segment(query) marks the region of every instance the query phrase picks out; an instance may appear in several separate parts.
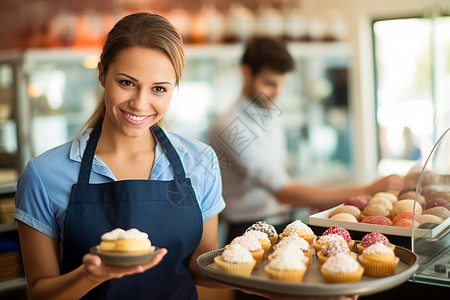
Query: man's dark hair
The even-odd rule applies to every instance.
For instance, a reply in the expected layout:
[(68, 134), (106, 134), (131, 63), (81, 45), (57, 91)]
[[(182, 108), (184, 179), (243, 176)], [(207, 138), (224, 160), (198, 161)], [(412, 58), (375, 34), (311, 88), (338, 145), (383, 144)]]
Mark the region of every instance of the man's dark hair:
[(263, 68), (267, 68), (271, 70), (282, 74), (290, 72), (294, 69), (294, 61), (283, 42), (275, 39), (264, 37), (257, 37), (248, 42), (241, 63), (243, 65), (248, 65), (251, 69), (254, 75), (258, 74)]

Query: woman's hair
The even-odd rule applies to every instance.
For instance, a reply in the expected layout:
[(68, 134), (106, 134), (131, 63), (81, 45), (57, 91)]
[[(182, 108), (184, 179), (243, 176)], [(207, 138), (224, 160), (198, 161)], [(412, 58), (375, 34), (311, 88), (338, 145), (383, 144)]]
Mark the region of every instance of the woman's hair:
[(275, 39), (266, 37), (256, 37), (248, 42), (240, 64), (249, 66), (254, 76), (257, 75), (263, 68), (267, 68), (278, 73), (283, 74), (290, 72), (294, 69), (294, 61), (283, 42)]
[[(110, 65), (114, 60), (119, 52), (128, 48), (136, 46), (158, 50), (166, 54), (172, 63), (176, 76), (176, 85), (178, 85), (184, 71), (185, 63), (185, 57), (183, 44), (181, 36), (167, 19), (159, 15), (141, 12), (129, 15), (118, 21), (109, 33), (106, 40), (100, 57), (100, 61), (102, 73), (98, 76), (106, 76)], [(105, 102), (104, 95), (99, 102), (94, 112), (82, 128), (92, 128), (105, 116)]]

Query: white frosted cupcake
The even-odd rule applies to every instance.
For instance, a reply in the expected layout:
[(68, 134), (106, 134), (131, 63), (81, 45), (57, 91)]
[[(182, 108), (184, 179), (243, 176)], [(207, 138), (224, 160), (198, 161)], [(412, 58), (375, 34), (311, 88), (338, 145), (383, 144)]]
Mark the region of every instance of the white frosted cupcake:
[(322, 247), (334, 242), (337, 242), (345, 244), (346, 245), (348, 249), (348, 245), (345, 239), (341, 235), (335, 234), (326, 234), (328, 235), (323, 235), (318, 239), (313, 242), (313, 244), (316, 254), (319, 252)]
[(293, 245), (302, 251), (308, 259), (309, 260), (307, 264), (311, 264), (312, 260), (312, 249), (309, 243), (304, 239), (295, 234), (291, 234), (291, 235), (286, 237), (281, 240), (274, 246), (274, 250), (276, 250), (289, 244)]
[(320, 263), (322, 264), (330, 257), (335, 255), (339, 253), (343, 253), (349, 255), (351, 255), (355, 260), (357, 256), (355, 252), (351, 252), (346, 243), (336, 241), (328, 244), (322, 247), (320, 251), (316, 254), (318, 258)]
[(395, 256), (394, 251), (382, 243), (375, 243), (365, 249), (363, 253), (359, 256), (359, 260), (361, 264), (365, 269), (364, 274), (368, 276), (381, 277), (389, 276), (395, 274), (396, 267), (399, 261), (399, 258)]
[(101, 237), (101, 241), (99, 249), (103, 252), (117, 252), (116, 247), (116, 242), (119, 235), (126, 231), (120, 228), (117, 228), (109, 232), (104, 233)]
[(240, 245), (249, 251), (252, 255), (256, 262), (255, 266), (254, 264), (254, 269), (258, 269), (264, 254), (264, 250), (261, 245), (261, 244), (255, 236), (251, 235), (244, 236), (239, 236), (233, 239), (231, 243), (232, 244), (238, 244)]
[(322, 265), (320, 270), (325, 282), (330, 283), (356, 282), (360, 281), (363, 273), (364, 269), (353, 257), (347, 254), (339, 253), (335, 255), (328, 258)]
[(282, 255), (279, 255), (269, 262), (264, 268), (269, 278), (277, 280), (289, 282), (300, 283), (302, 280), (307, 269), (305, 264), (303, 260), (298, 259), (294, 252), (286, 252)]
[(117, 239), (116, 244), (116, 248), (117, 252), (128, 253), (147, 253), (151, 252), (151, 243), (148, 237), (148, 233), (142, 232), (135, 228), (133, 228), (126, 231), (119, 233)]
[(253, 230), (251, 231), (246, 231), (243, 236), (251, 236), (256, 238), (260, 243), (262, 248), (263, 248), (264, 252), (262, 259), (267, 259), (268, 257), (271, 246), (271, 242), (267, 234), (260, 231), (257, 231)]
[(310, 227), (299, 220), (297, 220), (286, 226), (286, 227), (280, 235), (279, 234), (280, 239), (284, 239), (285, 238), (293, 233), (294, 233), (306, 240), (311, 246), (316, 236)]
[(232, 273), (238, 275), (246, 276), (250, 276), (256, 262), (250, 252), (239, 244), (227, 245), (221, 255), (214, 258), (215, 263), (218, 268), (226, 272)]
[(268, 258), (270, 262), (276, 258), (276, 257), (288, 254), (289, 255), (294, 257), (302, 261), (306, 264), (309, 263), (309, 258), (305, 256), (304, 252), (297, 247), (296, 245), (292, 244), (287, 244), (286, 246), (280, 247), (275, 250), (270, 254)]

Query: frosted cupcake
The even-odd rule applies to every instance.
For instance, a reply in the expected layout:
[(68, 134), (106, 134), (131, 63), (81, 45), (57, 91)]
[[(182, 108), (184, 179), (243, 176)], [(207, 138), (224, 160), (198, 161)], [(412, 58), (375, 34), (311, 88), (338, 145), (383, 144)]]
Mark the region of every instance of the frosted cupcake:
[(350, 250), (346, 244), (338, 241), (334, 241), (324, 246), (317, 252), (317, 256), (319, 260), (320, 264), (323, 264), (328, 258), (337, 254), (340, 253), (346, 254), (352, 256), (355, 260), (357, 256), (356, 253), (350, 251)]
[(382, 243), (375, 243), (364, 250), (364, 252), (359, 256), (359, 260), (361, 264), (364, 268), (364, 274), (368, 276), (379, 277), (384, 277), (389, 276), (395, 274), (395, 270), (397, 265), (399, 261), (399, 258), (395, 256), (394, 251)]
[(151, 243), (148, 237), (148, 233), (142, 232), (135, 228), (133, 228), (119, 233), (116, 242), (116, 248), (117, 252), (124, 253), (147, 253), (151, 252)]
[(299, 220), (297, 220), (286, 226), (286, 227), (280, 235), (279, 234), (280, 239), (286, 238), (288, 236), (293, 233), (294, 233), (299, 236), (306, 240), (311, 246), (316, 236), (310, 227), (305, 224)]
[(254, 269), (258, 269), (261, 261), (264, 254), (264, 251), (260, 243), (257, 238), (253, 236), (248, 235), (246, 236), (239, 236), (233, 239), (231, 243), (232, 244), (239, 244), (251, 253), (256, 262), (254, 266)]
[(257, 239), (260, 243), (264, 251), (263, 257), (262, 258), (263, 260), (268, 258), (269, 253), (271, 246), (271, 242), (266, 234), (260, 231), (256, 231), (252, 230), (254, 231), (246, 231), (243, 236), (251, 236)]
[(345, 245), (348, 249), (348, 246), (346, 242), (342, 236), (341, 235), (333, 234), (326, 234), (328, 235), (323, 235), (318, 239), (313, 242), (313, 244), (315, 251), (316, 254), (320, 251), (322, 247), (327, 245), (331, 243), (341, 243)]
[(277, 280), (296, 283), (300, 283), (302, 281), (307, 268), (304, 262), (296, 257), (295, 252), (291, 252), (287, 251), (283, 255), (279, 255), (269, 262), (264, 268), (269, 278)]
[(249, 231), (260, 231), (266, 234), (271, 242), (271, 246), (273, 246), (276, 242), (278, 238), (278, 234), (274, 226), (273, 226), (269, 224), (264, 221), (258, 221), (255, 223), (246, 230), (246, 232)]
[(309, 243), (304, 239), (295, 234), (291, 234), (291, 235), (284, 238), (273, 247), (275, 251), (276, 250), (285, 246), (289, 244), (289, 245), (293, 245), (302, 251), (308, 259), (308, 263), (306, 264), (311, 264), (312, 262), (312, 249)]
[(348, 245), (349, 249), (352, 250), (354, 246), (355, 242), (351, 237), (351, 236), (348, 230), (337, 225), (333, 225), (333, 226), (327, 229), (322, 235), (337, 234), (342, 236), (345, 240)]
[(328, 258), (322, 265), (320, 270), (325, 282), (330, 283), (335, 283), (356, 282), (360, 281), (363, 273), (364, 269), (353, 257), (347, 254), (339, 253), (335, 255)]
[(116, 242), (119, 235), (126, 231), (120, 228), (117, 228), (109, 232), (104, 233), (101, 237), (101, 241), (100, 245), (99, 250), (103, 252), (117, 252), (116, 246)]
[(226, 246), (224, 250), (220, 256), (216, 256), (214, 259), (215, 265), (221, 270), (230, 273), (243, 276), (250, 276), (256, 262), (250, 252), (239, 244), (235, 244)]
[(357, 244), (357, 247), (359, 254), (362, 254), (364, 250), (373, 244), (377, 243), (378, 242), (382, 243), (388, 247), (392, 250), (396, 249), (395, 248), (395, 245), (391, 244), (388, 238), (384, 235), (378, 231), (373, 231), (373, 232), (366, 234), (363, 238), (360, 243)]
[(310, 257), (306, 257), (303, 251), (299, 249), (296, 245), (292, 244), (288, 244), (284, 246), (279, 248), (278, 248), (271, 253), (268, 258), (270, 262), (271, 261), (275, 259), (275, 258), (279, 256), (284, 255), (287, 253), (292, 256), (302, 261), (306, 264), (308, 264), (310, 259), (308, 258)]

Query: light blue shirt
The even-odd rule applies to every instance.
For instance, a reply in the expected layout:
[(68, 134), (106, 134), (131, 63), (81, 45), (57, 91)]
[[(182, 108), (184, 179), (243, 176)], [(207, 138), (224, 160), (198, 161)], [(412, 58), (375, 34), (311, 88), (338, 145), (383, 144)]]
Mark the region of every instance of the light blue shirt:
[[(16, 219), (49, 236), (56, 239), (62, 239), (64, 230), (64, 222), (70, 196), (72, 185), (77, 183), (82, 157), (92, 129), (88, 129), (81, 134), (72, 141), (54, 148), (31, 160), (27, 165), (19, 178), (15, 200), (16, 208), (14, 215)], [(210, 219), (222, 211), (225, 205), (222, 195), (222, 184), (220, 170), (216, 155), (212, 148), (198, 141), (165, 131), (181, 159), (187, 176), (191, 181), (199, 206), (202, 212), (203, 221)], [(172, 180), (174, 176), (169, 161), (158, 142), (156, 149), (154, 166), (151, 173), (150, 180)], [(95, 155), (91, 172), (90, 183), (97, 184), (117, 181), (113, 173), (99, 157)]]

